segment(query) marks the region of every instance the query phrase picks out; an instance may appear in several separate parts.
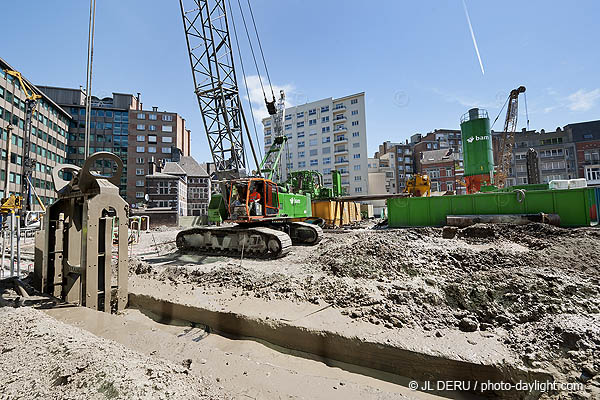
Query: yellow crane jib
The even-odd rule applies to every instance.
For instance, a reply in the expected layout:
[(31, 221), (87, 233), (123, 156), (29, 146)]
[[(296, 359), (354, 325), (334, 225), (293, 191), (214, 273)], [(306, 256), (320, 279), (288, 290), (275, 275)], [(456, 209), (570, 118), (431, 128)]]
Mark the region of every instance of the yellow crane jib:
[(11, 70), (5, 70), (6, 73), (18, 79), (19, 83), (27, 98), (27, 99), (32, 100), (38, 100), (42, 98), (42, 96), (34, 92), (34, 91), (30, 85), (24, 80), (21, 73), (17, 71)]

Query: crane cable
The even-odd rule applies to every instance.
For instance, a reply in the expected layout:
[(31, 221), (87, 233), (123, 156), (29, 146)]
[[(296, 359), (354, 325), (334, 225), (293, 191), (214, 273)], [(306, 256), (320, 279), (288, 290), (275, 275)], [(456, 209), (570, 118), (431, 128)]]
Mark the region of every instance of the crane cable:
[(507, 99), (499, 112), (491, 126), (490, 129), (493, 128), (493, 127), (501, 114), (504, 108), (507, 104), (510, 98), (510, 93)]
[(256, 25), (250, 1), (251, 0), (247, 0), (248, 6), (251, 16), (257, 40), (261, 54), (262, 59), (265, 70), (269, 84), (273, 98), (274, 99), (276, 98), (275, 97), (268, 69), (263, 50), (262, 46)]
[[(228, 1), (231, 17), (232, 24), (236, 45), (241, 67), (244, 83), (248, 99), (254, 131), (258, 146), (259, 150), (259, 154), (261, 159), (263, 158), (260, 142), (256, 126), (256, 123), (252, 107), (251, 99), (250, 97), (244, 65), (239, 44), (237, 32), (235, 24), (235, 18), (234, 18), (230, 1)], [(257, 164), (257, 170), (261, 167)], [(263, 92), (264, 95), (264, 89)]]
[(240, 0), (237, 0), (240, 11), (240, 14), (242, 18), (246, 34), (254, 62), (261, 87), (263, 94), (265, 102), (267, 102), (267, 99), (263, 84), (262, 79), (259, 68), (250, 36), (242, 8)]

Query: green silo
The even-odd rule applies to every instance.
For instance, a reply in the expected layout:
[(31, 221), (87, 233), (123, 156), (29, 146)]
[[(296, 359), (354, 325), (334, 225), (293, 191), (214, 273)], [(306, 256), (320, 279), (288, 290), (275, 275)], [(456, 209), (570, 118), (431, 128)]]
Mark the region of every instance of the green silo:
[(461, 129), (464, 167), (464, 177), (471, 176), (489, 174), (494, 172), (494, 166), (492, 140), (490, 129), (490, 124), (487, 111), (482, 109), (473, 108), (461, 117)]

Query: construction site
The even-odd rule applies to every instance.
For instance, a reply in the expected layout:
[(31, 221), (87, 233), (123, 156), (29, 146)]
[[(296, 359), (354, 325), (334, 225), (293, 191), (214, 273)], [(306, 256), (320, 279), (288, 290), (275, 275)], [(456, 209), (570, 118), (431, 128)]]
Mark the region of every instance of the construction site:
[[(474, 106), (459, 116), (462, 158), (461, 192), (432, 190), (432, 176), (415, 172), (398, 193), (349, 193), (344, 182), (349, 172), (340, 166), (326, 176), (315, 169), (290, 170), (285, 93), (265, 81), (262, 93), (272, 126), (272, 141), (263, 143), (252, 135), (251, 110), (244, 110), (241, 80), (247, 85), (238, 38), (245, 29), (256, 68), (268, 71), (250, 2), (238, 21), (234, 21), (229, 0), (179, 0), (187, 53), (176, 62), (189, 64), (205, 133), (201, 139), (213, 158), (212, 188), (206, 214), (187, 227), (162, 223), (150, 209), (132, 207), (119, 191), (128, 168), (119, 154), (90, 148), (88, 118), (82, 164), (56, 163), (51, 172), (56, 199), (45, 206), (35, 188), (36, 154), (29, 141), (46, 97), (17, 71), (5, 68), (25, 96), (23, 157), (20, 172), (10, 172), (11, 156), (4, 158), (0, 285), (0, 399), (509, 399), (600, 399), (600, 188), (581, 178), (541, 180), (537, 150), (527, 149), (527, 184), (510, 184), (519, 106), (527, 88), (518, 86), (510, 91), (500, 112), (505, 126), (495, 143), (487, 110)], [(87, 94), (91, 91), (95, 0), (91, 0)], [(346, 130), (332, 129), (333, 143), (347, 143)], [(12, 142), (10, 125), (6, 146), (10, 155)], [(91, 100), (86, 100), (86, 119), (91, 113)], [(20, 181), (19, 192), (9, 188)]]

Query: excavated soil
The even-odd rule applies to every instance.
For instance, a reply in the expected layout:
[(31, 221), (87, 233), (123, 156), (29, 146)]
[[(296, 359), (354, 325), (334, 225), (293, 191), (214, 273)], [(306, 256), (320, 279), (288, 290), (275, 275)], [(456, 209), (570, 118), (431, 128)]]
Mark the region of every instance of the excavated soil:
[[(313, 247), (297, 247), (284, 259), (268, 261), (221, 259), (200, 263), (179, 260), (158, 265), (133, 258), (129, 273), (173, 283), (191, 283), (208, 293), (229, 293), (233, 296), (249, 296), (333, 305), (352, 318), (364, 320), (391, 329), (404, 326), (426, 331), (448, 328), (466, 331), (493, 330), (502, 333), (506, 344), (528, 367), (549, 369), (559, 380), (584, 383), (586, 390), (577, 393), (555, 394), (559, 398), (600, 398), (600, 262), (600, 230), (591, 228), (567, 229), (538, 224), (519, 226), (479, 225), (462, 229), (421, 228), (397, 230), (380, 230), (366, 229), (325, 234), (322, 243)], [(150, 242), (140, 244), (140, 252), (174, 253), (173, 232), (159, 232)]]
[(2, 368), (0, 375), (0, 399), (28, 399), (37, 398), (60, 399), (209, 399), (229, 397), (200, 377), (191, 374), (185, 365), (178, 365), (163, 359), (145, 356), (112, 341), (100, 338), (86, 331), (60, 322), (35, 309), (24, 307), (20, 308), (0, 307), (0, 357)]

